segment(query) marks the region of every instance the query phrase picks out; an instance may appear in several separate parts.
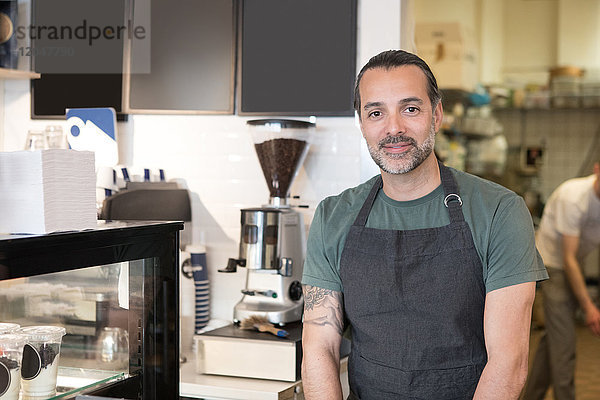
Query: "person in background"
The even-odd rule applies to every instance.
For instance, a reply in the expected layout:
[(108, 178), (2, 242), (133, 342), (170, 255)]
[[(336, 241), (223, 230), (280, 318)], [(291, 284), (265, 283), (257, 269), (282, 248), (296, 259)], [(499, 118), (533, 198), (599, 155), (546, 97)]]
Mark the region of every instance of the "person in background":
[(351, 329), (352, 341), (348, 370), (351, 399), (517, 399), (526, 380), (531, 313), (536, 281), (547, 278), (545, 268), (535, 248), (531, 217), (522, 198), (495, 183), (446, 167), (436, 159), (433, 150), (436, 134), (441, 127), (443, 113), (440, 94), (435, 77), (425, 62), (414, 54), (399, 50), (390, 50), (371, 58), (358, 75), (355, 91), (355, 107), (368, 148), (381, 173), (362, 184), (322, 201), (317, 208), (311, 225), (303, 277), (304, 298), (302, 379), (306, 399), (342, 399), (339, 349), (346, 318)]
[(572, 400), (576, 399), (574, 382), (576, 347), (575, 314), (579, 305), (585, 316), (585, 323), (594, 334), (600, 336), (600, 312), (587, 291), (581, 265), (582, 261), (600, 242), (600, 163), (595, 163), (594, 174), (587, 177), (571, 179), (561, 184), (550, 196), (544, 209), (536, 237), (537, 247), (547, 268), (550, 279), (540, 284), (542, 292), (545, 331), (539, 342), (523, 397), (526, 400), (543, 399), (550, 385), (552, 385), (555, 400)]

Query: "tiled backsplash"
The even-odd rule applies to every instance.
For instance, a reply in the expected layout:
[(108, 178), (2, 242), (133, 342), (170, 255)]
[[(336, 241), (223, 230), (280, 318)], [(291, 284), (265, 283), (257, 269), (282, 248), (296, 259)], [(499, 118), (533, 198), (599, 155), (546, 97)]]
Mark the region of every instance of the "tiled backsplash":
[(590, 155), (592, 160), (600, 158), (600, 142), (594, 142), (600, 140), (600, 126), (600, 115), (597, 109), (537, 109), (533, 110), (499, 110), (495, 114), (504, 129), (504, 134), (507, 138), (510, 147), (517, 148), (522, 144), (526, 146), (544, 146), (543, 163), (539, 171), (538, 188), (544, 201), (559, 184), (570, 178), (576, 177), (582, 170), (584, 175), (592, 174), (592, 164), (587, 162), (586, 158)]
[[(240, 208), (260, 206), (269, 202), (269, 192), (249, 132), (245, 125), (246, 118), (237, 117), (161, 116), (135, 116), (133, 120), (134, 128), (134, 164), (139, 167), (164, 168), (170, 177), (183, 177), (190, 190), (194, 192), (193, 217), (195, 221), (193, 235), (194, 240), (204, 242), (207, 250), (213, 317), (231, 320), (234, 304), (240, 299), (246, 271), (241, 267), (236, 274), (218, 274), (217, 269), (226, 267), (228, 258), (237, 258), (240, 229)], [(301, 198), (291, 200), (292, 204), (307, 204), (310, 208), (299, 208), (304, 214), (305, 224), (310, 222), (315, 207), (321, 199), (360, 183), (361, 135), (352, 118), (318, 118), (315, 137), (303, 166), (289, 192)]]

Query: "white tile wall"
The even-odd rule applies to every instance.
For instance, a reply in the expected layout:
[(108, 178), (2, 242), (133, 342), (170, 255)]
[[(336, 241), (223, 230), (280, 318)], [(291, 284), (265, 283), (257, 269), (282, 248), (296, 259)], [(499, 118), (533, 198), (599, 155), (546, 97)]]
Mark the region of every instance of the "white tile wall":
[[(130, 117), (129, 123), (119, 123), (119, 142), (121, 147), (121, 162), (128, 165), (131, 175), (142, 174), (143, 168), (164, 169), (168, 179), (175, 179), (192, 191), (193, 224), (192, 237), (195, 242), (201, 242), (207, 246), (207, 258), (212, 297), (211, 313), (214, 318), (231, 320), (234, 304), (240, 299), (246, 271), (242, 268), (235, 274), (218, 274), (217, 269), (224, 267), (230, 257), (237, 257), (240, 226), (240, 208), (260, 206), (269, 202), (269, 192), (246, 123), (249, 118), (233, 116), (174, 116), (138, 115)], [(317, 130), (305, 161), (291, 187), (290, 193), (301, 197), (291, 200), (292, 204), (308, 205), (310, 208), (300, 208), (308, 229), (315, 208), (320, 200), (359, 183), (377, 172), (373, 163), (368, 177), (361, 167), (365, 162), (361, 144), (362, 137), (353, 117), (333, 118), (316, 118)], [(29, 119), (29, 86), (27, 82), (11, 81), (6, 83), (5, 98), (5, 151), (21, 150), (28, 129), (41, 128), (48, 124), (61, 124), (66, 128), (64, 121)], [(184, 315), (193, 301), (193, 287), (183, 284)], [(193, 324), (193, 317), (188, 315), (182, 319), (182, 324)], [(192, 344), (187, 334), (183, 339), (186, 347)]]
[(595, 160), (600, 158), (600, 124), (600, 114), (594, 109), (552, 109), (550, 110), (505, 110), (496, 113), (496, 117), (504, 127), (504, 134), (512, 148), (517, 148), (522, 142), (525, 146), (538, 145), (543, 145), (545, 150), (538, 180), (540, 193), (545, 201), (559, 184), (568, 179), (577, 176), (582, 169), (585, 175), (592, 173), (592, 164), (587, 162), (588, 156)]
[[(248, 131), (245, 125), (246, 118), (211, 116), (180, 116), (176, 117), (134, 116), (134, 164), (139, 167), (164, 168), (169, 177), (184, 178), (190, 190), (198, 195), (192, 206), (195, 220), (193, 238), (198, 241), (203, 240), (207, 247), (209, 274), (212, 292), (212, 313), (215, 318), (232, 319), (232, 307), (240, 297), (239, 291), (243, 287), (245, 270), (241, 269), (235, 274), (220, 274), (216, 270), (224, 267), (229, 257), (237, 257), (240, 226), (240, 208), (258, 206), (268, 203), (269, 192)], [(304, 212), (306, 221), (310, 221), (315, 206), (325, 196), (338, 193), (344, 189), (359, 183), (360, 145), (361, 136), (353, 118), (318, 118), (316, 136), (304, 164), (291, 188), (291, 194), (300, 196), (294, 203), (310, 205), (308, 209), (299, 209)]]

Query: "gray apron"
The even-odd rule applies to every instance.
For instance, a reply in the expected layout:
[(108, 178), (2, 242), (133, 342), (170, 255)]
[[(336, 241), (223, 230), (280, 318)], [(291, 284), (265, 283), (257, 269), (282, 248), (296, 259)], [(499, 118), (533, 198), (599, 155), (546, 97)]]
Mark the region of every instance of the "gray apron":
[(341, 257), (340, 272), (343, 288), (345, 313), (352, 330), (352, 347), (349, 359), (349, 382), (352, 393), (350, 398), (366, 399), (471, 399), (487, 360), (483, 328), (485, 293), (481, 263), (472, 238), (471, 231), (463, 216), (457, 184), (449, 169), (440, 163), (441, 180), (445, 195), (444, 202), (449, 211), (450, 224), (442, 227), (403, 231), (369, 228), (365, 225), (376, 196), (382, 185), (382, 178), (378, 178), (349, 232)]

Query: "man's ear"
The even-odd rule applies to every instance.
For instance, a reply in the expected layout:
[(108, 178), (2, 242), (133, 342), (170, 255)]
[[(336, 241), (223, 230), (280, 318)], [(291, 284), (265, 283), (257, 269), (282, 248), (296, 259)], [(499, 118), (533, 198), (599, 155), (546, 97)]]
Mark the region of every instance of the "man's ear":
[(434, 123), (435, 130), (436, 134), (440, 129), (442, 124), (443, 118), (443, 109), (441, 100), (440, 100), (433, 111)]
[(362, 119), (358, 113), (357, 111), (356, 113), (356, 121), (361, 132), (362, 137), (366, 139), (365, 136), (363, 128)]

